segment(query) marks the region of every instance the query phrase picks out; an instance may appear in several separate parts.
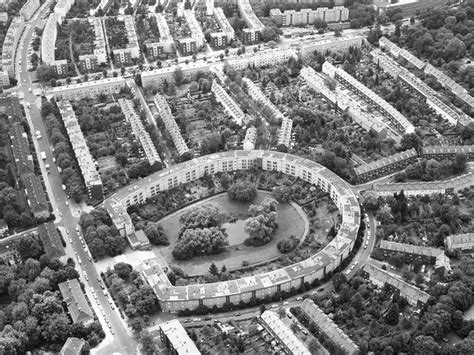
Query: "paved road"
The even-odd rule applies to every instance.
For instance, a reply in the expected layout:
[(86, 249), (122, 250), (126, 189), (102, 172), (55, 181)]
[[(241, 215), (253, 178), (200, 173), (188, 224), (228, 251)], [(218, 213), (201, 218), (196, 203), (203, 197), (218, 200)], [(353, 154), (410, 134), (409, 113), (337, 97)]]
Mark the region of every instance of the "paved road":
[[(68, 199), (62, 188), (61, 178), (54, 162), (50, 144), (48, 140), (47, 131), (40, 113), (41, 99), (30, 92), (30, 88), (34, 90), (37, 86), (31, 82), (27, 68), (27, 57), (28, 45), (33, 35), (35, 26), (42, 22), (41, 16), (49, 7), (45, 7), (29, 24), (21, 44), (19, 44), (17, 62), (22, 58), (21, 67), (18, 74), (19, 84), (19, 91), (23, 92), (24, 96), (23, 102), (25, 106), (26, 115), (34, 137), (37, 130), (41, 133), (42, 138), (33, 140), (47, 189), (48, 194), (53, 206), (53, 210), (57, 217), (56, 222), (57, 226), (63, 231), (67, 246), (66, 249), (67, 255), (76, 260), (76, 266), (81, 275), (82, 282), (86, 285), (86, 292), (106, 334), (106, 339), (93, 352), (103, 354), (119, 353), (124, 354), (135, 354), (137, 345), (119, 314), (117, 308), (112, 309), (110, 303), (112, 299), (104, 294), (98, 280), (99, 276), (92, 261), (88, 249), (81, 244), (80, 235), (76, 229), (83, 206), (76, 205)], [(43, 150), (46, 154), (46, 161), (42, 160), (40, 154)], [(45, 163), (50, 165), (49, 174), (46, 170)], [(110, 329), (105, 320), (105, 316), (110, 322)]]

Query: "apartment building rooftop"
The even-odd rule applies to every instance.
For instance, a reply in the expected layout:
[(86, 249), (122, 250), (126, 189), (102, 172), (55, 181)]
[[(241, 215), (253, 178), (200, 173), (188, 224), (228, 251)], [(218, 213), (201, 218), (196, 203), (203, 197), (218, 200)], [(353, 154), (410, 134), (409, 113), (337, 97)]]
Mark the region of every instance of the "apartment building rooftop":
[(402, 280), (398, 277), (372, 264), (368, 263), (364, 265), (363, 270), (370, 275), (370, 279), (374, 281), (379, 285), (382, 286), (386, 283), (399, 290), (402, 297), (406, 297), (411, 305), (415, 305), (419, 302), (425, 304), (429, 301), (430, 295), (414, 286)]
[(159, 94), (154, 95), (154, 101), (157, 108), (168, 132), (169, 132), (171, 136), (179, 155), (181, 155), (189, 151), (189, 149), (181, 134), (180, 129), (175, 120), (173, 116), (170, 108), (165, 98)]
[(224, 13), (222, 8), (217, 6), (214, 10), (213, 14), (222, 32), (226, 33), (227, 35), (234, 36), (234, 30)]
[(60, 355), (80, 355), (82, 354), (82, 350), (85, 344), (85, 340), (72, 337), (69, 337), (66, 341), (61, 350), (59, 354)]
[(474, 186), (474, 172), (469, 172), (467, 173), (448, 180), (425, 182), (415, 182), (395, 183), (373, 184), (373, 191), (377, 194), (382, 196), (393, 195), (394, 193), (398, 193), (403, 190), (406, 196), (410, 196), (440, 194), (456, 192)]
[(65, 251), (61, 241), (61, 237), (58, 232), (53, 222), (47, 222), (38, 226), (38, 234), (42, 242), (46, 255), (51, 258), (59, 258), (65, 255)]
[(290, 354), (307, 355), (311, 355), (311, 353), (301, 341), (296, 337), (294, 333), (279, 317), (275, 312), (270, 310), (266, 310), (259, 316), (268, 329), (272, 333), (277, 337), (279, 341), (283, 344)]
[(249, 0), (238, 0), (238, 6), (242, 16), (244, 19), (246, 23), (249, 28), (255, 30), (259, 30), (263, 29), (264, 26), (257, 16), (255, 14), (249, 2)]
[(184, 16), (191, 32), (191, 37), (195, 40), (198, 47), (202, 46), (205, 41), (205, 38), (200, 26), (194, 14), (194, 11), (190, 9), (186, 10), (184, 10)]
[(177, 355), (199, 355), (200, 352), (192, 340), (188, 335), (185, 329), (177, 319), (174, 319), (163, 323), (162, 322), (159, 326), (162, 332), (167, 338), (171, 345)]
[(214, 79), (211, 88), (212, 92), (213, 92), (217, 102), (221, 103), (227, 112), (234, 120), (237, 124), (241, 126), (248, 123), (249, 119), (240, 108), (234, 100), (233, 100), (222, 86), (218, 84)]
[(47, 197), (44, 191), (43, 186), (41, 179), (32, 172), (20, 175), (20, 177), (26, 192), (31, 211), (35, 217), (47, 217), (49, 214), (49, 206)]
[(355, 174), (358, 176), (369, 172), (374, 171), (393, 164), (412, 158), (419, 156), (414, 148), (412, 149), (401, 152), (372, 162), (354, 168)]
[(156, 19), (158, 30), (159, 30), (160, 42), (173, 42), (173, 39), (170, 33), (169, 27), (163, 14), (157, 13), (153, 13), (155, 14), (152, 14)]
[(443, 146), (427, 146), (421, 148), (423, 156), (436, 155), (441, 155), (448, 154), (446, 155), (461, 154), (465, 154), (466, 156), (474, 158), (474, 145), (459, 145), (455, 146), (445, 145)]
[(89, 305), (82, 290), (78, 279), (71, 279), (58, 285), (59, 289), (66, 304), (69, 312), (74, 323), (86, 323), (94, 319), (94, 314)]
[(57, 104), (59, 110), (67, 132), (80, 169), (85, 183), (86, 187), (90, 187), (96, 185), (103, 185), (99, 174), (97, 170), (92, 156), (86, 143), (86, 140), (82, 132), (71, 104), (68, 100), (58, 101)]
[(285, 117), (282, 120), (282, 121), (278, 137), (278, 141), (277, 144), (279, 145), (283, 145), (289, 148), (291, 139), (293, 120), (289, 118)]
[(451, 235), (445, 238), (445, 244), (448, 250), (453, 251), (451, 250), (455, 250), (472, 249), (474, 246), (474, 233), (467, 233), (463, 234), (459, 234)]
[(244, 150), (251, 150), (255, 149), (255, 145), (257, 136), (257, 131), (256, 127), (252, 126), (247, 129), (244, 140), (243, 141), (243, 146)]
[(313, 301), (309, 299), (305, 299), (301, 304), (301, 308), (304, 313), (314, 322), (315, 322), (322, 332), (332, 341), (336, 344), (343, 350), (345, 354), (357, 354), (359, 351), (359, 347), (355, 344), (353, 340), (348, 337), (333, 321), (329, 316), (324, 313)]
[(143, 149), (145, 155), (150, 165), (152, 165), (157, 162), (162, 163), (161, 159), (151, 138), (148, 132), (146, 131), (140, 116), (136, 113), (131, 100), (127, 100), (121, 97), (118, 101), (121, 108), (128, 122), (130, 123), (132, 130), (139, 141)]
[(16, 168), (19, 175), (30, 172), (33, 172), (34, 168), (33, 157), (30, 152), (29, 145), (28, 137), (22, 125), (18, 123), (13, 123), (10, 127), (9, 131), (11, 144), (12, 153)]
[(55, 44), (57, 36), (57, 26), (60, 20), (60, 15), (53, 12), (49, 16), (43, 29), (41, 44), (41, 57), (43, 62), (50, 65), (54, 63), (55, 59)]

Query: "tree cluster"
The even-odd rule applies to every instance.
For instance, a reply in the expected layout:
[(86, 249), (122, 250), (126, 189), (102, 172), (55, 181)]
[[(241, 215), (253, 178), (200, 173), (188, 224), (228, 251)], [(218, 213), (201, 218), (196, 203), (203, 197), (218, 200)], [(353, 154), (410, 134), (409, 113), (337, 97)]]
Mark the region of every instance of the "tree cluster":
[(228, 188), (227, 193), (229, 198), (236, 201), (243, 202), (250, 202), (255, 198), (257, 194), (257, 190), (255, 184), (248, 181), (244, 181), (240, 182), (237, 182), (233, 184)]
[(467, 159), (465, 154), (457, 154), (453, 160), (446, 159), (440, 162), (433, 159), (428, 160), (424, 159), (408, 166), (405, 171), (395, 175), (395, 180), (398, 182), (403, 182), (406, 178), (410, 179), (426, 181), (431, 181), (440, 179), (464, 172), (467, 165)]
[(291, 236), (283, 239), (278, 242), (277, 246), (278, 250), (282, 253), (288, 253), (292, 251), (297, 247), (299, 243), (299, 240), (296, 236), (292, 235)]
[(123, 309), (125, 314), (129, 317), (134, 319), (154, 314), (160, 310), (159, 304), (153, 289), (143, 281), (138, 271), (133, 269), (131, 265), (121, 262), (114, 265), (114, 269), (108, 269), (105, 273), (105, 280), (108, 288), (119, 306)]
[(246, 245), (260, 246), (266, 244), (271, 241), (278, 226), (277, 221), (277, 207), (278, 203), (275, 199), (267, 198), (259, 205), (250, 205), (248, 212), (249, 217), (245, 222), (245, 231), (250, 235), (245, 241)]
[(79, 224), (83, 232), (85, 241), (87, 242), (90, 252), (94, 258), (101, 258), (107, 256), (115, 256), (121, 254), (127, 246), (127, 243), (125, 239), (119, 232), (113, 224), (108, 212), (103, 208), (98, 208), (88, 213), (82, 213), (79, 222)]
[(10, 298), (10, 303), (0, 306), (0, 354), (18, 354), (41, 349), (55, 352), (59, 351), (68, 337), (82, 338), (86, 340), (85, 351), (96, 346), (105, 336), (100, 324), (96, 321), (86, 326), (82, 324), (72, 324), (71, 320), (67, 315), (67, 310), (58, 290), (58, 284), (79, 277), (72, 261), (65, 265), (57, 259), (50, 259), (44, 253), (38, 258), (26, 258), (25, 250), (20, 251), (24, 261), (19, 262), (13, 267), (3, 264), (0, 265), (0, 296)]
[(42, 104), (41, 114), (46, 124), (50, 141), (52, 145), (53, 154), (56, 160), (56, 165), (62, 170), (61, 177), (62, 183), (66, 186), (66, 190), (69, 196), (77, 202), (81, 202), (84, 197), (84, 189), (85, 189), (81, 173), (76, 161), (74, 152), (73, 152), (58, 109), (54, 101), (50, 102), (44, 100)]

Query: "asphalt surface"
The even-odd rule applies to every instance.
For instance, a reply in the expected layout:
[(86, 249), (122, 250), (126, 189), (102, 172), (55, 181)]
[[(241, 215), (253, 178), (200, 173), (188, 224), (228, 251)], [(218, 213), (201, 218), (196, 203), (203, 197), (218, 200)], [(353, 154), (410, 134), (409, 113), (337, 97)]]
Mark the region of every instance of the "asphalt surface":
[[(66, 250), (67, 256), (74, 259), (82, 281), (86, 286), (86, 292), (106, 334), (106, 338), (93, 352), (99, 354), (110, 354), (114, 353), (129, 354), (136, 353), (137, 344), (115, 306), (111, 307), (112, 299), (109, 295), (105, 296), (98, 280), (99, 275), (96, 270), (87, 247), (81, 244), (79, 234), (76, 229), (83, 206), (77, 205), (70, 201), (62, 187), (61, 177), (53, 160), (53, 153), (49, 142), (46, 128), (40, 114), (41, 99), (33, 93), (37, 86), (31, 82), (27, 68), (28, 45), (34, 33), (34, 28), (42, 22), (41, 15), (45, 13), (48, 7), (44, 7), (42, 11), (31, 20), (19, 45), (16, 62), (21, 58), (21, 71), (18, 76), (19, 80), (19, 89), (24, 95), (22, 102), (25, 108), (27, 118), (30, 125), (36, 151), (51, 203), (55, 214), (57, 218), (55, 222), (62, 232), (67, 245)], [(43, 150), (46, 154), (46, 160), (42, 160), (40, 155)], [(36, 139), (36, 131), (40, 131), (42, 138)], [(50, 166), (48, 174), (45, 167), (46, 163)]]

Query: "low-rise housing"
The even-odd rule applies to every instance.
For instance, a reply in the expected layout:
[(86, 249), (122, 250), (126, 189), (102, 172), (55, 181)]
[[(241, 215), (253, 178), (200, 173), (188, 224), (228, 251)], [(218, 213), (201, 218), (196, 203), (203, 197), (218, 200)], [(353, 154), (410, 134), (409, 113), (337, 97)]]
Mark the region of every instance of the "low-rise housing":
[(212, 84), (211, 89), (217, 102), (221, 104), (224, 108), (225, 112), (232, 117), (236, 124), (240, 126), (248, 123), (250, 119), (247, 115), (243, 113), (243, 112), (234, 100), (233, 100), (222, 86), (218, 84), (214, 79)]
[(445, 245), (447, 249), (447, 250), (451, 251), (462, 250), (470, 250), (474, 249), (474, 233), (468, 233), (464, 234), (461, 234), (451, 235), (445, 238)]
[(100, 80), (82, 82), (82, 83), (60, 86), (51, 88), (48, 94), (53, 96), (57, 100), (79, 100), (83, 98), (96, 97), (102, 94), (106, 95), (119, 93), (121, 89), (125, 86), (125, 79), (122, 77), (113, 77)]
[(156, 18), (157, 25), (159, 32), (160, 38), (160, 42), (159, 42), (163, 47), (163, 51), (166, 53), (170, 53), (172, 52), (174, 47), (173, 43), (173, 39), (170, 33), (169, 27), (163, 14), (157, 13), (151, 15)]
[(60, 113), (75, 155), (88, 193), (88, 197), (93, 200), (103, 200), (103, 188), (102, 181), (96, 167), (95, 163), (87, 145), (74, 111), (69, 101), (66, 100), (62, 101), (58, 101), (57, 105)]
[(37, 230), (40, 238), (42, 242), (44, 250), (46, 254), (49, 258), (59, 258), (65, 255), (65, 251), (61, 241), (61, 237), (56, 227), (53, 222), (47, 222), (38, 226)]
[(337, 68), (327, 61), (322, 65), (322, 71), (329, 76), (338, 80), (348, 86), (360, 96), (372, 104), (376, 106), (379, 111), (391, 122), (396, 130), (403, 134), (414, 133), (414, 127), (412, 123), (408, 121), (405, 117), (390, 104), (374, 92), (368, 88), (341, 68)]
[(240, 56), (234, 56), (227, 59), (227, 63), (237, 70), (245, 69), (249, 66), (261, 67), (272, 66), (280, 64), (287, 62), (290, 58), (297, 59), (297, 56), (295, 51), (291, 49), (271, 49), (263, 51), (259, 51), (255, 53), (247, 53)]
[(246, 150), (254, 150), (257, 136), (257, 131), (256, 127), (252, 126), (251, 126), (247, 129), (245, 137), (243, 141), (243, 149)]
[(146, 130), (140, 117), (135, 111), (133, 103), (131, 100), (127, 100), (121, 97), (118, 101), (121, 108), (127, 120), (130, 124), (133, 132), (135, 136), (139, 141), (142, 147), (145, 156), (151, 166), (157, 162), (162, 163), (161, 159), (151, 138), (149, 134)]
[(31, 154), (29, 147), (29, 143), (27, 134), (23, 127), (20, 123), (15, 123), (10, 125), (9, 131), (10, 135), (11, 147), (13, 159), (15, 163), (17, 174), (19, 176), (26, 173), (33, 172), (34, 168), (33, 156)]
[(154, 95), (154, 101), (160, 115), (160, 117), (164, 124), (171, 137), (176, 148), (180, 156), (188, 152), (189, 149), (181, 134), (180, 129), (175, 120), (173, 116), (170, 108), (165, 98), (159, 94)]
[[(265, 95), (258, 86), (249, 79), (245, 77), (241, 80), (245, 83), (247, 89), (248, 95), (256, 102), (257, 102), (272, 112), (273, 117), (277, 120), (282, 120), (282, 129), (289, 127), (290, 133), (291, 137), (291, 131), (292, 123), (291, 121), (291, 126), (287, 121), (283, 127), (283, 119), (285, 118), (283, 114)], [(282, 139), (286, 139), (287, 136), (282, 136)], [(284, 129), (283, 131), (283, 135), (287, 133)]]
[(358, 354), (360, 351), (358, 346), (335, 324), (331, 318), (327, 315), (310, 299), (305, 299), (300, 306), (305, 315), (309, 318), (330, 341), (345, 354), (352, 355)]
[(45, 219), (50, 216), (49, 205), (47, 197), (43, 187), (42, 180), (37, 176), (31, 172), (20, 175), (20, 177), (27, 196), (30, 209), (34, 217), (38, 219)]
[(346, 50), (350, 47), (360, 47), (366, 38), (362, 36), (343, 36), (343, 37), (327, 39), (323, 40), (310, 40), (302, 42), (300, 46), (300, 54), (303, 59), (305, 59), (311, 55), (316, 51), (323, 53), (327, 51), (337, 51)]
[(30, 20), (31, 18), (39, 7), (40, 5), (40, 1), (38, 0), (28, 0), (22, 7), (20, 10), (20, 13), (26, 21)]
[(85, 344), (85, 340), (72, 337), (69, 337), (66, 341), (61, 350), (59, 354), (60, 355), (80, 355), (82, 354), (82, 350)]
[(400, 0), (395, 3), (389, 0), (374, 0), (374, 5), (380, 15), (380, 13), (385, 13), (389, 11), (397, 12), (398, 10), (405, 17), (415, 16), (420, 14), (427, 9), (431, 9), (442, 6), (449, 2), (446, 0)]
[(468, 161), (474, 161), (474, 145), (454, 146), (445, 145), (443, 146), (429, 146), (421, 148), (422, 156), (427, 159), (434, 159), (440, 161), (447, 159), (452, 160), (459, 154), (464, 154)]
[(293, 120), (287, 117), (283, 117), (280, 129), (278, 136), (277, 146), (285, 146), (287, 149), (290, 148), (290, 144), (292, 131)]
[(94, 314), (90, 307), (86, 298), (82, 290), (78, 279), (71, 279), (58, 285), (60, 291), (62, 295), (63, 299), (67, 306), (70, 315), (72, 319), (73, 323), (82, 323), (86, 324), (92, 322), (94, 319)]
[(270, 334), (284, 347), (285, 351), (284, 353), (292, 354), (305, 355), (311, 355), (311, 353), (302, 342), (298, 339), (294, 333), (279, 317), (275, 312), (270, 310), (265, 310), (260, 316), (261, 322)]
[(373, 162), (358, 166), (354, 168), (354, 172), (358, 182), (363, 183), (376, 179), (380, 177), (385, 176), (397, 171), (402, 170), (410, 164), (415, 162), (418, 158), (418, 154), (414, 148), (395, 154), (378, 160)]
[(277, 25), (286, 27), (291, 26), (300, 26), (313, 25), (316, 19), (322, 20), (327, 23), (348, 21), (349, 17), (349, 9), (343, 6), (336, 6), (330, 9), (326, 7), (321, 7), (314, 10), (309, 8), (304, 8), (298, 11), (294, 10), (286, 10), (282, 12), (279, 8), (274, 8), (270, 10), (270, 17)]
[(444, 250), (435, 248), (395, 242), (392, 241), (382, 240), (380, 244), (380, 248), (386, 252), (393, 253), (401, 253), (406, 254), (414, 258), (419, 258), (423, 262), (429, 263), (434, 265), (435, 271), (443, 275), (451, 271), (450, 260), (445, 254)]
[(21, 15), (13, 18), (5, 36), (2, 48), (2, 65), (3, 71), (7, 71), (10, 77), (15, 77), (14, 66), (14, 51), (16, 50), (21, 34), (24, 29), (24, 19)]
[(89, 24), (93, 27), (94, 31), (94, 35), (93, 50), (92, 54), (85, 54), (79, 56), (79, 64), (83, 70), (86, 70), (92, 72), (97, 70), (99, 65), (103, 63), (107, 63), (108, 59), (107, 53), (105, 36), (102, 22), (101, 18), (93, 17), (89, 17), (88, 20)]
[(427, 182), (416, 182), (394, 183), (389, 183), (373, 184), (373, 191), (380, 196), (391, 196), (395, 193), (400, 193), (403, 189), (405, 196), (417, 196), (437, 194), (451, 194), (474, 186), (474, 174), (472, 171), (448, 180), (433, 181)]
[(171, 354), (182, 355), (197, 355), (201, 354), (200, 352), (188, 334), (177, 318), (169, 321), (159, 324), (161, 342), (163, 343)]
[(193, 78), (200, 72), (208, 72), (210, 69), (210, 65), (204, 61), (200, 61), (195, 63), (191, 62), (187, 64), (181, 64), (177, 66), (166, 67), (143, 72), (141, 73), (142, 83), (143, 87), (147, 87), (154, 86), (158, 87), (162, 85), (165, 81), (169, 84), (175, 82), (175, 72), (178, 67), (183, 74), (183, 78), (189, 79)]
[(363, 269), (366, 274), (371, 282), (377, 286), (382, 287), (386, 284), (395, 289), (399, 291), (401, 297), (406, 298), (409, 304), (413, 306), (426, 305), (430, 297), (429, 294), (406, 282), (401, 279), (397, 276), (372, 264), (368, 263), (364, 265)]

